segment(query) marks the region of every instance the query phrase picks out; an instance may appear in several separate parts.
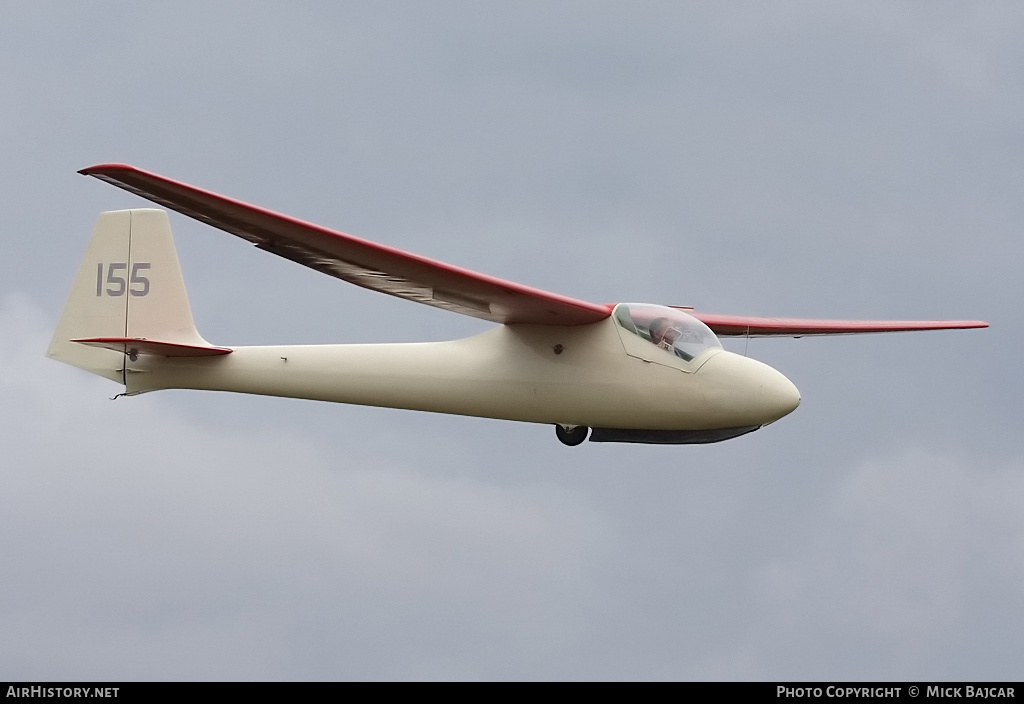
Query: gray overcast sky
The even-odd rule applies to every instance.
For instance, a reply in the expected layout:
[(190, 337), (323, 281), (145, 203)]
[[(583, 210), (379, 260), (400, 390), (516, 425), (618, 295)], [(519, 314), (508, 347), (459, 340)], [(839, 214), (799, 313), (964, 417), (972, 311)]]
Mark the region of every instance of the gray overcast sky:
[[(0, 679), (422, 679), (1020, 679), (1024, 635), (1024, 436), (1021, 432), (1021, 225), (1024, 221), (1024, 9), (1014, 2), (545, 3), (5, 3), (0, 32), (2, 183), (0, 282), (0, 477)], [(983, 318), (990, 330), (844, 338), (750, 341), (749, 353), (789, 375), (804, 395), (799, 411), (768, 429), (722, 444), (690, 447), (560, 446), (549, 427), (278, 399), (177, 391), (109, 402), (119, 387), (42, 357), (98, 212), (146, 203), (74, 171), (108, 161), (121, 161), (417, 253), (590, 301), (648, 300), (725, 313), (818, 317)], [(236, 238), (171, 215), (198, 329), (217, 344), (434, 340), (473, 334), (488, 324), (358, 289), (255, 250)]]

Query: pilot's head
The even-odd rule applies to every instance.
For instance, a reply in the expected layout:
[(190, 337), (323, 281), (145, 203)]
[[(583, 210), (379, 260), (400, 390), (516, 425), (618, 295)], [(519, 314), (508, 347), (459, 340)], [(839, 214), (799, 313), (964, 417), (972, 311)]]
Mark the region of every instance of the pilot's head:
[(671, 325), (670, 321), (664, 317), (659, 317), (650, 324), (649, 329), (652, 342), (657, 345), (671, 345), (679, 335), (679, 331)]

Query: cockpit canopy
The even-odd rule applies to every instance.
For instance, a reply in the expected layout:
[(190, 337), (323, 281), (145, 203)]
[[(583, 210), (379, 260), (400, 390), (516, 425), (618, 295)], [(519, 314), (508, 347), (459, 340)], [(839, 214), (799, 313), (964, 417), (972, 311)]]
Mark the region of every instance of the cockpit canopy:
[(617, 305), (613, 312), (613, 316), (621, 327), (658, 347), (686, 361), (692, 360), (707, 349), (723, 347), (716, 335), (705, 324), (683, 311), (678, 309), (651, 304), (622, 303)]

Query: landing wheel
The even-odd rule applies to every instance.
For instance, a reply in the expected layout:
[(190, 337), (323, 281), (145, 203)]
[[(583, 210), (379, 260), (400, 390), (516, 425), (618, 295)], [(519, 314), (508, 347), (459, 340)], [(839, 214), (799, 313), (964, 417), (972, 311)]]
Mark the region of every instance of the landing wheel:
[(589, 433), (590, 428), (587, 426), (578, 426), (555, 424), (556, 435), (559, 441), (568, 446), (575, 446), (580, 444), (585, 441)]

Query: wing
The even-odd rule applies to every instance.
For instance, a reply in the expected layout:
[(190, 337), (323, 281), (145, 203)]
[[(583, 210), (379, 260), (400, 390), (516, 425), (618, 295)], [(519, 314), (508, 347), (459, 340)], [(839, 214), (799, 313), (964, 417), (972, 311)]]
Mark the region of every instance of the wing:
[(529, 323), (563, 325), (579, 325), (598, 321), (610, 316), (611, 306), (591, 303), (558, 295), (471, 271), (331, 230), (122, 164), (103, 164), (83, 169), (78, 173), (96, 177), (180, 213), (250, 241), (260, 248), (330, 275), (369, 289), (499, 323)]
[(757, 317), (701, 313), (687, 309), (690, 314), (702, 321), (719, 336), (748, 336), (752, 337), (781, 336), (801, 337), (811, 335), (833, 335), (950, 329), (983, 328), (988, 326), (987, 322), (967, 320), (919, 321), (839, 320)]

